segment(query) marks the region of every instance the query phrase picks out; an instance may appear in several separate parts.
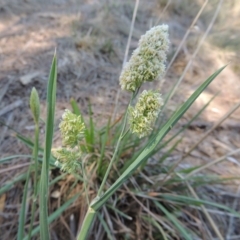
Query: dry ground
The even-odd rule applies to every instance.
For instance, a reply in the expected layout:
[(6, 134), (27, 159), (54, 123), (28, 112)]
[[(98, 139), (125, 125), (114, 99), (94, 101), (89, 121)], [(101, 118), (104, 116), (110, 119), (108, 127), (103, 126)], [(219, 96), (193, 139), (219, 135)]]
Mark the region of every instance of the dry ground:
[[(118, 114), (122, 112), (128, 101), (128, 95), (119, 91), (118, 77), (121, 69), (135, 1), (54, 0), (50, 1), (12, 0), (1, 0), (0, 5), (0, 117), (17, 131), (28, 136), (33, 136), (33, 123), (30, 113), (28, 103), (30, 92), (34, 85), (37, 89), (41, 98), (42, 116), (44, 118), (47, 79), (53, 53), (56, 47), (58, 58), (58, 81), (56, 118), (58, 122), (65, 108), (69, 107), (69, 101), (71, 97), (75, 98), (81, 107), (82, 111), (87, 114), (88, 99), (93, 105), (94, 116), (101, 122), (102, 117), (109, 116), (113, 113), (116, 102), (116, 97), (119, 93)], [(219, 95), (210, 105), (197, 121), (190, 126), (186, 133), (183, 141), (172, 159), (176, 159), (185, 152), (233, 106), (240, 101), (240, 80), (239, 53), (240, 49), (239, 38), (239, 22), (240, 5), (237, 1), (225, 1), (216, 23), (193, 62), (176, 94), (170, 102), (169, 111), (173, 110), (189, 96), (196, 88), (202, 82), (212, 73), (220, 67), (230, 62), (230, 64), (200, 97), (180, 122), (178, 126), (184, 125), (216, 92), (221, 91)], [(137, 41), (142, 34), (157, 22), (169, 24), (171, 47), (168, 55), (170, 60), (190, 24), (204, 1), (172, 1), (166, 12), (162, 13), (167, 1), (141, 1), (130, 47), (130, 53), (137, 45)], [(198, 146), (181, 166), (200, 164), (212, 161), (233, 150), (240, 148), (240, 111), (238, 110), (218, 127)], [(162, 90), (165, 95), (180, 76), (204, 33), (207, 28), (216, 7), (217, 1), (210, 1), (184, 45), (173, 65), (166, 75)], [(8, 231), (15, 228), (10, 224), (17, 221), (17, 211), (19, 210), (21, 186), (17, 186), (12, 190), (0, 198), (0, 212), (6, 212), (0, 215), (0, 222), (5, 224)], [(0, 126), (0, 152), (1, 157), (14, 154), (29, 153), (28, 149), (15, 139), (12, 132), (5, 127)], [(212, 171), (223, 176), (240, 175), (239, 156), (233, 156), (220, 164), (216, 165)], [(24, 159), (1, 166), (1, 185), (17, 173), (24, 171)], [(224, 187), (225, 194), (229, 193), (235, 195), (237, 188), (234, 184)], [(10, 233), (4, 232), (4, 239), (9, 239)], [(58, 141), (58, 136), (56, 132), (55, 145)]]

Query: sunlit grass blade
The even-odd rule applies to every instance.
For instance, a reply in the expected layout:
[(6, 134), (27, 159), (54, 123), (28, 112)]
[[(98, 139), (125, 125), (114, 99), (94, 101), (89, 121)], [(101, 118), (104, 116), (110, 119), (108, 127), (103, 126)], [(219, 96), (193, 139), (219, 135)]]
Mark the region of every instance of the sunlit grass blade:
[(49, 171), (49, 167), (51, 152), (52, 142), (54, 127), (55, 101), (56, 103), (56, 93), (57, 71), (57, 62), (56, 55), (54, 55), (52, 64), (49, 77), (47, 93), (47, 116), (45, 136), (45, 143), (43, 160), (41, 176), (40, 185), (40, 233), (41, 239), (48, 240), (50, 239), (49, 234), (48, 221), (47, 223), (48, 215), (48, 187), (49, 179), (48, 181)]
[[(58, 218), (75, 200), (79, 197), (81, 193), (78, 193), (78, 194), (71, 198), (67, 201), (54, 212), (46, 219), (47, 226), (48, 225)], [(37, 234), (40, 230), (40, 226), (38, 226), (32, 230), (31, 237)], [(27, 235), (23, 240), (27, 240), (28, 239)]]
[(155, 204), (166, 216), (175, 226), (179, 231), (181, 233), (185, 240), (192, 240), (192, 239), (191, 235), (187, 232), (184, 226), (182, 226), (182, 225), (178, 219), (166, 209), (163, 205), (156, 201), (154, 201)]
[(160, 130), (155, 138), (147, 144), (146, 148), (144, 149), (136, 159), (121, 175), (100, 198), (95, 201), (92, 205), (90, 206), (96, 210), (100, 208), (109, 198), (125, 181), (142, 163), (152, 152), (159, 143), (172, 128), (194, 102), (197, 98), (215, 78), (226, 66), (224, 66), (218, 70), (213, 74), (197, 89), (179, 109), (179, 110), (172, 115), (172, 116), (164, 125)]

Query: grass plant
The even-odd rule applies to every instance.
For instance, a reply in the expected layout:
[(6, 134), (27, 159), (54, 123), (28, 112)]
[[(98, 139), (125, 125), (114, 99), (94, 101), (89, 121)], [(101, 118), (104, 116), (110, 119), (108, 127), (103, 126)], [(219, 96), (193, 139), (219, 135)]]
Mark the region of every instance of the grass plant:
[[(211, 165), (224, 160), (226, 156), (201, 166), (187, 167), (183, 169), (179, 167), (186, 154), (177, 161), (173, 162), (169, 161), (172, 153), (181, 141), (180, 135), (208, 106), (215, 96), (206, 104), (180, 129), (167, 139), (165, 138), (201, 94), (223, 70), (226, 66), (222, 67), (209, 76), (177, 110), (163, 119), (161, 111), (166, 110), (169, 99), (173, 96), (185, 73), (164, 99), (157, 90), (140, 93), (140, 88), (148, 81), (153, 81), (160, 75), (164, 75), (165, 63), (168, 42), (167, 25), (154, 28), (141, 38), (139, 48), (135, 50), (131, 59), (124, 67), (120, 79), (121, 88), (132, 93), (128, 106), (120, 119), (109, 118), (105, 126), (98, 128), (93, 115), (91, 103), (89, 103), (88, 119), (82, 112), (75, 100), (71, 99), (72, 110), (65, 111), (60, 127), (63, 141), (63, 147), (53, 151), (52, 147), (55, 123), (55, 111), (57, 84), (57, 57), (54, 55), (48, 81), (47, 94), (47, 116), (45, 126), (45, 141), (42, 148), (39, 142), (39, 131), (40, 105), (37, 92), (34, 88), (30, 97), (30, 107), (33, 115), (35, 126), (35, 135), (33, 141), (17, 132), (16, 137), (32, 150), (32, 156), (23, 155), (31, 161), (27, 172), (19, 175), (0, 188), (0, 194), (6, 193), (16, 182), (24, 181), (25, 186), (23, 191), (17, 236), (18, 240), (34, 239), (40, 232), (40, 239), (45, 240), (51, 239), (51, 224), (69, 210), (71, 206), (77, 206), (77, 214), (81, 210), (78, 220), (79, 228), (77, 232), (69, 228), (70, 233), (78, 240), (93, 239), (207, 239), (225, 239), (225, 235), (218, 227), (219, 223), (215, 215), (209, 210), (213, 209), (222, 214), (231, 214), (231, 218), (239, 218), (240, 214), (230, 207), (210, 200), (204, 197), (198, 189), (212, 184), (230, 181), (234, 178), (223, 178), (200, 173)], [(67, 181), (66, 177), (75, 178), (67, 190), (69, 195), (49, 215), (49, 193), (51, 188), (61, 181)], [(0, 164), (23, 156), (19, 155), (0, 159)], [(52, 169), (57, 170), (57, 174), (54, 179), (49, 180), (49, 175)], [(77, 193), (73, 191), (78, 183), (81, 187), (81, 191)], [(37, 208), (39, 212), (39, 226), (35, 224), (36, 220)], [(197, 147), (198, 143), (186, 153), (188, 154)], [(238, 108), (238, 103), (226, 117)], [(29, 188), (32, 176), (33, 178), (33, 188)], [(29, 202), (31, 207), (30, 211), (25, 210)], [(235, 154), (240, 151), (236, 150), (228, 155)], [(125, 230), (118, 232), (117, 228)], [(140, 211), (133, 210), (140, 207)], [(207, 228), (205, 222), (209, 223)]]

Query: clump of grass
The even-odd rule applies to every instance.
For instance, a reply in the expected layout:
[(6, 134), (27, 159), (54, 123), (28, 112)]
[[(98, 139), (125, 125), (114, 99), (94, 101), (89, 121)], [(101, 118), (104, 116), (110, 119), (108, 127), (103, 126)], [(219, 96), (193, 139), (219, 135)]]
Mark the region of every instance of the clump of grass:
[[(70, 222), (69, 234), (78, 239), (119, 239), (211, 239), (217, 237), (224, 240), (224, 233), (218, 230), (218, 221), (210, 215), (208, 207), (213, 208), (222, 213), (229, 212), (235, 217), (240, 217), (239, 213), (228, 207), (200, 197), (196, 189), (201, 186), (208, 185), (228, 179), (220, 179), (216, 176), (198, 175), (208, 165), (181, 169), (167, 160), (182, 139), (178, 139), (179, 135), (193, 120), (197, 118), (212, 100), (201, 109), (187, 124), (168, 140), (163, 139), (200, 95), (225, 67), (219, 69), (200, 85), (197, 89), (165, 122), (158, 113), (165, 107), (167, 99), (163, 99), (159, 91), (144, 91), (139, 94), (139, 90), (146, 81), (154, 81), (159, 75), (164, 75), (166, 52), (169, 44), (166, 25), (153, 28), (141, 38), (139, 47), (124, 68), (120, 78), (120, 83), (123, 90), (131, 91), (132, 95), (127, 108), (121, 119), (116, 121), (110, 118), (105, 126), (98, 130), (92, 115), (91, 105), (89, 105), (89, 122), (84, 118), (76, 102), (71, 99), (72, 111), (68, 110), (64, 113), (60, 128), (63, 140), (63, 147), (56, 151), (52, 151), (52, 142), (54, 130), (54, 116), (56, 99), (57, 67), (57, 60), (54, 56), (48, 82), (46, 130), (44, 148), (40, 147), (38, 141), (40, 112), (37, 91), (33, 89), (30, 99), (30, 104), (35, 124), (35, 140), (31, 141), (18, 133), (18, 138), (33, 150), (33, 162), (30, 166), (27, 173), (20, 176), (0, 189), (0, 193), (7, 191), (14, 182), (25, 180), (17, 239), (30, 239), (40, 232), (40, 238), (45, 240), (50, 239), (49, 224), (66, 212), (71, 204), (78, 202), (76, 213), (81, 209), (82, 214), (79, 218), (80, 228), (77, 232), (73, 215), (68, 218)], [(52, 185), (64, 179), (67, 175), (72, 175), (74, 180), (68, 191), (69, 197), (48, 216), (49, 191)], [(32, 173), (34, 177), (34, 182), (30, 217), (25, 216), (29, 182)], [(37, 203), (39, 203), (40, 225), (33, 228)], [(56, 178), (49, 181), (50, 168), (59, 169)], [(77, 193), (72, 191), (77, 184), (81, 184), (81, 191)], [(41, 165), (41, 174), (38, 173)], [(8, 160), (3, 158), (0, 162)], [(208, 222), (209, 228), (204, 224)]]

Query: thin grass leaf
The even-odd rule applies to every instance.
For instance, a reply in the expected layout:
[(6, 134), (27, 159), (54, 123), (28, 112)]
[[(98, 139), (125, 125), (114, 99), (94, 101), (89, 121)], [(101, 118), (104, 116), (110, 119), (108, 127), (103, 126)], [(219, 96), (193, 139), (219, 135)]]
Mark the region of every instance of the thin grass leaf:
[(18, 175), (17, 177), (13, 177), (15, 178), (11, 181), (7, 182), (4, 186), (0, 188), (0, 195), (1, 195), (6, 192), (13, 187), (15, 183), (22, 181), (24, 181), (27, 177), (27, 173), (23, 173), (25, 174)]
[(163, 163), (166, 159), (166, 158), (170, 156), (171, 153), (175, 150), (179, 143), (181, 143), (182, 139), (183, 138), (180, 139), (174, 143), (174, 145), (160, 158), (158, 162), (161, 163)]
[(94, 148), (95, 140), (94, 138), (95, 128), (93, 120), (93, 114), (92, 109), (90, 101), (88, 106), (89, 108), (89, 117), (90, 115), (89, 124), (89, 128), (87, 132), (86, 130), (86, 141), (88, 149), (89, 152), (93, 152)]
[[(17, 133), (16, 137), (21, 141), (27, 146), (31, 149), (33, 149), (34, 145), (33, 141), (30, 139), (18, 133)], [(40, 149), (43, 151), (43, 148)]]
[[(166, 158), (170, 156), (171, 153), (175, 150), (178, 145), (182, 140), (182, 138), (177, 141), (176, 142), (158, 161), (158, 165), (159, 164), (163, 163), (166, 159)], [(143, 169), (147, 163), (146, 159), (144, 162), (143, 160), (143, 163), (141, 167), (141, 169)]]
[(75, 113), (76, 115), (81, 117), (81, 121), (84, 122), (84, 120), (79, 107), (78, 106), (77, 101), (76, 103), (75, 99), (72, 98), (70, 101), (71, 106), (72, 106), (73, 111), (74, 115)]
[[(220, 92), (218, 92), (197, 112), (198, 113), (194, 115), (191, 120), (187, 122), (187, 124), (175, 133), (172, 137), (162, 144), (154, 149), (154, 150), (151, 154), (151, 156), (155, 154), (160, 151), (160, 150), (166, 146), (177, 137), (179, 136), (179, 134), (189, 127), (192, 122), (198, 118), (201, 114), (209, 105), (215, 98), (219, 93)], [(123, 173), (131, 164), (142, 151), (143, 150), (139, 150), (128, 160), (126, 160), (123, 167), (120, 171), (120, 173)], [(149, 137), (149, 139), (152, 139), (157, 136), (157, 131), (154, 130), (152, 134)], [(140, 140), (141, 139), (137, 138), (138, 141), (135, 146), (139, 146), (139, 142)], [(166, 159), (162, 159), (161, 162), (162, 162)], [(127, 149), (127, 148), (123, 150), (126, 151)], [(166, 157), (168, 156), (166, 152)], [(133, 152), (135, 152), (134, 149)], [(130, 145), (129, 147), (131, 147)]]
[(109, 188), (100, 198), (93, 202), (90, 206), (96, 210), (98, 210), (109, 198), (125, 181), (142, 163), (152, 152), (159, 143), (172, 128), (194, 102), (197, 98), (215, 78), (226, 66), (224, 66), (218, 70), (213, 74), (194, 92), (182, 106), (165, 124), (159, 131), (157, 136), (153, 140), (148, 143), (147, 147), (143, 149), (143, 150), (133, 163), (124, 171), (121, 175)]
[[(205, 216), (209, 223), (216, 235), (220, 240), (224, 240), (224, 239), (221, 233), (218, 228), (218, 227), (213, 219), (203, 204), (200, 207)], [(195, 191), (190, 185), (188, 181), (185, 181), (186, 184), (190, 192), (195, 199), (199, 200), (199, 198)], [(182, 179), (184, 180), (184, 178), (179, 174)]]
[(107, 204), (106, 203), (106, 207), (110, 208), (111, 209), (115, 212), (117, 213), (115, 214), (118, 214), (124, 218), (126, 218), (128, 220), (132, 221), (132, 217), (128, 215), (127, 215), (115, 207), (111, 205)]
[(107, 233), (108, 239), (113, 240), (115, 239), (113, 238), (110, 230), (106, 222), (101, 215), (101, 214), (98, 213), (97, 215), (99, 220), (103, 227), (106, 233)]
[(35, 123), (35, 138), (33, 151), (34, 165), (35, 169), (34, 174), (34, 183), (33, 200), (32, 204), (31, 215), (30, 226), (28, 232), (29, 240), (30, 240), (30, 238), (32, 230), (34, 219), (36, 208), (38, 192), (38, 168), (39, 170), (38, 163), (38, 159), (39, 141), (39, 125), (37, 121)]
[[(33, 150), (34, 146), (34, 144), (32, 140), (18, 133), (16, 136), (17, 138), (32, 150)], [(56, 161), (54, 157), (52, 155), (51, 153), (49, 161), (50, 166), (54, 168), (59, 167), (55, 165), (55, 161)], [(38, 160), (41, 162), (43, 161), (43, 159), (39, 157), (42, 156), (44, 152), (44, 149), (39, 146), (38, 148), (39, 154), (40, 152)]]
[(48, 180), (49, 174), (49, 168), (51, 152), (52, 142), (54, 127), (55, 101), (56, 103), (56, 93), (57, 71), (57, 62), (56, 55), (54, 55), (52, 64), (49, 77), (47, 93), (47, 116), (45, 136), (45, 144), (43, 161), (42, 168), (40, 184), (40, 233), (41, 239), (48, 240), (50, 239), (49, 234), (48, 222), (46, 221), (48, 218), (48, 190), (49, 178)]
[[(89, 129), (88, 128), (85, 123), (85, 121), (80, 109), (76, 101), (72, 98), (70, 101), (73, 111), (74, 115), (75, 113), (76, 115), (81, 117), (81, 121), (83, 122), (85, 126), (84, 135), (85, 140), (87, 143)], [(81, 151), (84, 152), (88, 152), (88, 149), (85, 144), (80, 144)]]
[(154, 203), (166, 216), (175, 226), (184, 238), (186, 240), (192, 240), (192, 238), (186, 230), (184, 226), (182, 226), (178, 219), (166, 209), (163, 205), (156, 201), (154, 201)]
[[(74, 197), (73, 197), (67, 201), (61, 206), (53, 213), (46, 219), (46, 221), (48, 225), (58, 218), (65, 210), (67, 210), (68, 207), (79, 197), (81, 193), (76, 194)], [(37, 234), (40, 230), (40, 226), (36, 226), (38, 227), (34, 228), (31, 234), (31, 238), (32, 237)], [(27, 235), (26, 237), (22, 239), (25, 240), (27, 240)]]
[(51, 181), (49, 182), (49, 186), (51, 186), (63, 179), (68, 173), (62, 173), (61, 175), (55, 178)]
[(27, 199), (29, 183), (31, 168), (31, 166), (29, 166), (27, 173), (27, 177), (25, 183), (23, 193), (23, 197), (22, 199), (20, 212), (18, 226), (17, 240), (22, 240), (24, 235), (25, 218), (26, 210)]
[(161, 234), (161, 236), (163, 239), (164, 240), (168, 240), (169, 238), (167, 236), (167, 232), (166, 234), (160, 224), (157, 224), (159, 223), (152, 218), (143, 216), (141, 217), (146, 221), (147, 221), (151, 224), (156, 228), (158, 229)]
[(101, 142), (101, 146), (100, 159), (98, 161), (97, 171), (98, 175), (103, 176), (103, 175), (105, 171), (104, 171), (102, 175), (101, 173), (102, 168), (102, 164), (105, 154), (106, 145), (108, 140), (110, 127), (110, 120), (111, 122), (110, 118), (109, 118), (106, 128), (105, 134), (102, 135), (102, 138), (100, 135)]
[(94, 137), (95, 129), (92, 114), (93, 116), (92, 110), (90, 102), (88, 106), (89, 108), (89, 117), (90, 115), (89, 123), (89, 127), (86, 125), (82, 114), (79, 107), (78, 106), (77, 102), (73, 99), (72, 98), (70, 102), (73, 110), (73, 113), (81, 117), (81, 121), (85, 124), (85, 129), (84, 134), (86, 145), (85, 144), (80, 146), (82, 151), (85, 152), (93, 152), (93, 148), (95, 140)]
[(180, 204), (184, 206), (194, 207), (194, 206), (198, 207), (202, 205), (206, 205), (227, 211), (234, 215), (236, 217), (240, 218), (240, 213), (222, 204), (220, 204), (213, 202), (205, 200), (193, 198), (188, 196), (181, 195), (177, 195), (164, 193), (155, 193), (155, 195), (154, 197), (144, 194), (141, 192), (137, 193), (135, 193), (136, 195), (137, 196), (145, 198), (150, 199), (157, 201), (165, 201), (169, 203), (170, 202)]
[(158, 147), (158, 148), (155, 149), (153, 153), (154, 154), (164, 147), (166, 146), (173, 140), (182, 132), (190, 126), (192, 122), (194, 122), (201, 114), (209, 105), (215, 98), (216, 97), (218, 96), (219, 92), (217, 92), (201, 109), (189, 120), (191, 121), (189, 121), (180, 129), (169, 139)]
[(20, 158), (32, 159), (33, 158), (32, 155), (10, 155), (12, 156), (8, 156), (0, 159), (0, 164), (1, 164), (13, 159)]
[(225, 210), (233, 214), (237, 217), (240, 218), (240, 213), (239, 213), (232, 209), (224, 205), (213, 202), (207, 201), (208, 200), (197, 199), (187, 196), (178, 195), (174, 195), (161, 193), (160, 195), (159, 193), (159, 199), (164, 199), (170, 201), (178, 202), (191, 207), (191, 205), (199, 206), (202, 205), (208, 205), (212, 207), (215, 207), (220, 209)]

